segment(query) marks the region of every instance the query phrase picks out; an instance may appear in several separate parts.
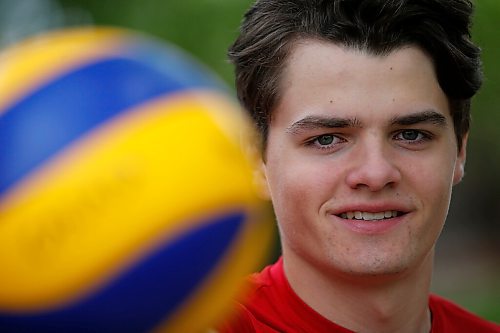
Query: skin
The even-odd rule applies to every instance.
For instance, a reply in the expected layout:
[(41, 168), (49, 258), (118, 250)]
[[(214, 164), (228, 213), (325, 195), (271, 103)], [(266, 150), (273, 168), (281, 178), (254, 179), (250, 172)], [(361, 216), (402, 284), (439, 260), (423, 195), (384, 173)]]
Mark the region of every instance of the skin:
[[(466, 136), (461, 151), (457, 151), (457, 144), (447, 98), (438, 83), (431, 59), (416, 46), (406, 46), (381, 57), (316, 40), (302, 40), (295, 45), (288, 60), (281, 83), (281, 99), (272, 113), (263, 169), (279, 225), (286, 274), (293, 289), (307, 303), (326, 318), (358, 332), (429, 332), (430, 318), (427, 301), (435, 244), (444, 224), (448, 209), (453, 185), (461, 180), (464, 168)], [(342, 214), (356, 211), (375, 213), (397, 211), (399, 215), (378, 221), (358, 221), (343, 218)]]

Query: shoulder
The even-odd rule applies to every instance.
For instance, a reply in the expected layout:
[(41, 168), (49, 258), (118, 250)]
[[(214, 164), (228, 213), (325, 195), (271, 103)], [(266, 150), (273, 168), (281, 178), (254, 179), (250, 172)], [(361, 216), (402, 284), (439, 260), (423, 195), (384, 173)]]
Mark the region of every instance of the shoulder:
[(255, 319), (251, 313), (241, 304), (237, 303), (234, 307), (232, 315), (227, 320), (217, 327), (217, 333), (252, 333), (256, 332)]
[(232, 314), (227, 321), (218, 328), (218, 333), (244, 333), (259, 332), (272, 333), (280, 331), (274, 329), (272, 323), (276, 318), (274, 303), (276, 296), (276, 271), (280, 269), (281, 262), (279, 260), (276, 264), (265, 267), (261, 272), (252, 274), (247, 278), (246, 291), (246, 296), (243, 301), (234, 303)]
[(432, 333), (451, 332), (466, 332), (489, 333), (500, 333), (500, 325), (487, 321), (455, 304), (450, 301), (435, 295), (431, 295), (429, 301), (429, 306), (431, 310), (433, 319), (432, 329)]

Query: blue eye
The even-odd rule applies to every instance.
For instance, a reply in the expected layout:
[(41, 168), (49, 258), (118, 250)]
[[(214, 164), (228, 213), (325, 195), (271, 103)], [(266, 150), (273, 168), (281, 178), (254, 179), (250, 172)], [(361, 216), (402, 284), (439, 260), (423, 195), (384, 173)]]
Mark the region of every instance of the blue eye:
[(318, 137), (317, 136), (317, 140), (318, 144), (325, 146), (323, 145), (328, 145), (332, 144), (334, 140), (334, 136), (332, 135), (322, 135)]
[(311, 138), (305, 142), (305, 146), (309, 147), (326, 152), (333, 152), (341, 149), (344, 143), (348, 141), (345, 139), (335, 134), (322, 134), (324, 135), (319, 135)]
[(405, 130), (401, 132), (401, 136), (403, 140), (412, 141), (419, 139), (422, 134), (418, 131), (414, 130)]
[(431, 140), (434, 136), (430, 133), (428, 133), (424, 131), (412, 129), (406, 129), (398, 132), (394, 137), (395, 140), (408, 143), (409, 144), (420, 144)]
[(398, 140), (413, 142), (423, 141), (424, 140), (429, 139), (429, 136), (424, 133), (423, 132), (418, 130), (409, 129), (407, 130), (403, 130), (396, 134), (395, 138)]

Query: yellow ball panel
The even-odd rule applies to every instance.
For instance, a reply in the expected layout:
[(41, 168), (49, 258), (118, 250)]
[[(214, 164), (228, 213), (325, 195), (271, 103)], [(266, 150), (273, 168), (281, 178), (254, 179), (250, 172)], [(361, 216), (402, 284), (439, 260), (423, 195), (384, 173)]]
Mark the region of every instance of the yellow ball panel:
[[(73, 145), (18, 186), (0, 205), (0, 265), (5, 273), (0, 276), (0, 285), (10, 285), (0, 289), (0, 307), (12, 309), (38, 308), (65, 302), (94, 287), (124, 267), (161, 237), (171, 237), (190, 226), (183, 222), (196, 221), (196, 217), (237, 208), (257, 206), (255, 190), (252, 180), (252, 165), (240, 146), (240, 138), (221, 131), (221, 119), (208, 110), (212, 105), (230, 123), (239, 129), (244, 124), (239, 117), (229, 118), (234, 106), (216, 96), (191, 92), (154, 101), (122, 115), (118, 120), (102, 126), (79, 142)], [(37, 283), (33, 283), (32, 275), (37, 275)]]

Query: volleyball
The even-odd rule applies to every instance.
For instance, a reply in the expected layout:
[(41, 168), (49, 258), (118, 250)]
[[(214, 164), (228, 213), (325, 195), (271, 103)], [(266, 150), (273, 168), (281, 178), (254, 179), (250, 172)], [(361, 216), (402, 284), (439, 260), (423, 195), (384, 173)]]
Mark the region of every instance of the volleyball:
[(33, 37), (5, 49), (0, 55), (0, 332), (202, 332), (220, 318), (239, 289), (242, 276), (256, 268), (266, 256), (271, 233), (266, 203), (260, 199), (253, 177), (256, 159), (250, 146), (255, 137), (250, 123), (217, 77), (174, 45), (139, 33), (111, 27), (61, 29)]

